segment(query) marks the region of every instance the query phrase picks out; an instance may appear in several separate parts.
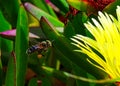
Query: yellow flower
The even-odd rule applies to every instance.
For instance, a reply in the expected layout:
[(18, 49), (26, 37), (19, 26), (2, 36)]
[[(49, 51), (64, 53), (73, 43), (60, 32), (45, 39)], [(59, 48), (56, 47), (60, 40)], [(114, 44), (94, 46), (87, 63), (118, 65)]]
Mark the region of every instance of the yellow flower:
[(92, 63), (89, 59), (89, 57), (87, 60), (92, 64), (98, 68), (102, 70), (107, 73), (110, 77), (112, 79), (114, 79), (120, 77), (120, 8), (118, 5), (117, 7), (116, 13), (117, 15), (117, 19), (113, 17), (113, 16), (106, 13), (98, 12), (98, 21), (93, 18), (92, 19), (94, 26), (93, 24), (89, 22), (85, 23), (85, 25), (88, 30), (93, 36), (94, 37), (93, 39), (85, 36), (79, 35), (79, 34), (71, 38), (74, 42), (73, 44), (77, 46), (81, 50), (75, 50), (81, 52), (88, 55), (90, 58), (90, 59), (94, 60), (99, 65)]

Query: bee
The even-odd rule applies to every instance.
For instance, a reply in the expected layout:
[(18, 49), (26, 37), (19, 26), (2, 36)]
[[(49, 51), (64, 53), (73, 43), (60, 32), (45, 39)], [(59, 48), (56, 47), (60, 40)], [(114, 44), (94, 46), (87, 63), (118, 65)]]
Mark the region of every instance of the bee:
[(43, 52), (47, 51), (49, 47), (50, 48), (52, 45), (52, 43), (48, 40), (44, 40), (46, 41), (42, 41), (34, 45), (33, 45), (27, 49), (26, 53), (29, 54), (31, 54), (37, 51), (41, 54)]

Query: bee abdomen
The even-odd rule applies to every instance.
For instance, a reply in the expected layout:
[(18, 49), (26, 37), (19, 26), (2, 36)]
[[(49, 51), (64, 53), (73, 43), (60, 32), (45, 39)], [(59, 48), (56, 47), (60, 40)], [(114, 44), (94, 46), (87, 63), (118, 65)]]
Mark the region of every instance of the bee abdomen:
[(26, 53), (29, 54), (30, 54), (38, 50), (40, 48), (37, 46), (31, 46), (31, 47), (27, 49)]

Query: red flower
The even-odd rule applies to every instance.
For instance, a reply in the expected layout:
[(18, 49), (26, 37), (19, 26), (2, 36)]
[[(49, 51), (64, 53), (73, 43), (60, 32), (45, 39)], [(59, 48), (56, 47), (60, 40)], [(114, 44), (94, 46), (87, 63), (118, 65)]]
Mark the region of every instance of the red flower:
[(109, 4), (115, 1), (116, 0), (82, 0), (86, 2), (87, 2), (97, 10), (102, 10)]

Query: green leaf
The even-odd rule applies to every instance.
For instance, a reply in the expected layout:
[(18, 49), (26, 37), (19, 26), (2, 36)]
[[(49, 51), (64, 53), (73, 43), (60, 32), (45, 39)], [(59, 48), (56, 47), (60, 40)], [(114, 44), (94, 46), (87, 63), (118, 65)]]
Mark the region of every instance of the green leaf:
[(52, 16), (57, 18), (56, 14), (55, 13), (52, 8), (48, 5), (47, 4), (45, 1), (46, 0), (21, 0), (24, 2), (30, 2), (31, 3), (40, 9), (44, 10), (44, 11)]
[(19, 10), (18, 18), (17, 25), (16, 38), (15, 43), (15, 47), (16, 61), (16, 85), (19, 86), (24, 86), (25, 78), (26, 71), (27, 65), (27, 61), (28, 57), (26, 53), (26, 51), (28, 47), (28, 20), (26, 12), (23, 6), (21, 5), (20, 9)]
[[(5, 55), (11, 52), (13, 48), (12, 49), (13, 45), (12, 47), (12, 41), (5, 39), (0, 37), (0, 79), (1, 81), (0, 82), (1, 86), (2, 86), (2, 82), (4, 82), (3, 79), (2, 74), (3, 76), (2, 67), (3, 66), (7, 64), (5, 63), (9, 60), (7, 59), (10, 57)], [(11, 29), (11, 26), (5, 19), (2, 12), (1, 11), (0, 9), (0, 32)]]
[(32, 78), (29, 82), (28, 86), (38, 86), (37, 82), (37, 78)]
[(50, 7), (52, 6), (47, 5), (50, 16), (51, 15), (56, 18), (58, 18), (54, 11), (53, 12), (53, 8)]
[(0, 9), (0, 29), (1, 27), (0, 32), (10, 29), (8, 28), (11, 28), (11, 26), (8, 22), (4, 17), (2, 11)]
[(10, 57), (9, 60), (7, 68), (6, 78), (5, 82), (5, 86), (15, 86), (15, 85), (16, 81), (15, 83), (16, 77), (15, 78), (16, 70), (16, 65), (14, 57)]
[[(108, 86), (109, 83), (113, 83), (120, 79), (120, 78), (112, 79), (106, 79), (96, 80), (88, 78), (75, 75), (64, 71), (55, 70), (54, 68), (43, 66), (42, 68), (46, 71), (51, 72), (49, 73), (53, 73), (60, 74), (60, 75), (65, 77), (68, 78), (70, 77), (74, 79), (84, 81), (84, 82), (97, 83), (101, 84), (101, 85), (97, 85), (97, 86), (101, 86), (102, 85), (103, 86), (102, 84), (103, 84), (107, 83)], [(86, 84), (84, 83), (85, 84), (81, 86), (83, 86)], [(78, 86), (79, 86), (79, 85), (78, 84)], [(87, 84), (87, 86), (88, 86), (88, 85)]]
[[(11, 52), (13, 48), (12, 43), (12, 41), (5, 39), (0, 37), (0, 85), (2, 86), (2, 82), (4, 82), (3, 79), (2, 75), (3, 77), (3, 72), (2, 68), (4, 68), (1, 66), (5, 66), (7, 64), (9, 56), (9, 55), (7, 54)], [(11, 29), (11, 26), (5, 19), (2, 12), (1, 11), (0, 9), (0, 32)]]
[(66, 70), (72, 70), (72, 65), (73, 63), (66, 57), (58, 50), (60, 49), (54, 48), (53, 52), (54, 51), (53, 55), (54, 53), (54, 57), (58, 59), (59, 61), (60, 59), (60, 63), (66, 68), (68, 69)]
[(67, 0), (69, 4), (69, 5), (78, 10), (84, 12), (88, 13), (88, 15), (91, 14), (96, 14), (97, 12), (97, 10), (88, 2), (90, 1), (82, 0)]
[(81, 11), (87, 11), (88, 2), (87, 4), (85, 1), (81, 0), (67, 0), (68, 3), (73, 7)]
[[(11, 52), (12, 50), (12, 41), (5, 39), (0, 37), (1, 42), (1, 46), (0, 47), (2, 49), (2, 53), (3, 51), (7, 52)], [(5, 30), (10, 30), (11, 28), (11, 26), (5, 19), (2, 12), (0, 10), (0, 32), (7, 31)]]
[(77, 14), (78, 15), (72, 16), (74, 17), (70, 19), (73, 29), (74, 27), (74, 31), (77, 35), (78, 34), (86, 35), (84, 23), (87, 22), (88, 18), (85, 12), (81, 12)]
[(60, 71), (50, 67), (42, 66), (43, 70), (51, 76), (56, 78), (64, 82), (65, 84), (66, 82), (68, 77), (64, 75), (64, 73)]
[[(3, 80), (2, 75), (2, 66), (1, 55), (0, 56), (0, 86), (2, 86), (2, 78)], [(0, 52), (1, 54), (1, 50)]]
[[(55, 13), (51, 7), (44, 1), (46, 0), (22, 0), (22, 2), (30, 2), (31, 3), (40, 9), (44, 10), (45, 12), (56, 18), (57, 18), (56, 14)], [(29, 23), (29, 26), (32, 27), (38, 27), (39, 23), (38, 20), (29, 13), (28, 14), (29, 17), (28, 18), (29, 22), (28, 20)]]
[(20, 6), (20, 0), (11, 0), (13, 1), (9, 0), (0, 0), (0, 7), (3, 13), (3, 14), (7, 20), (7, 22), (8, 20), (10, 24), (14, 27), (16, 27), (17, 18), (19, 6)]
[(68, 38), (70, 38), (75, 35), (75, 29), (70, 21), (66, 24), (66, 25), (64, 29), (64, 36)]
[(51, 83), (51, 79), (47, 76), (48, 77), (44, 77), (40, 80), (42, 80), (42, 86), (52, 86)]
[(39, 20), (40, 20), (42, 16), (46, 17), (51, 23), (57, 27), (63, 27), (64, 25), (64, 24), (54, 17), (50, 15), (44, 11), (31, 4), (27, 2), (24, 4), (24, 5), (27, 10), (35, 17)]
[[(72, 70), (74, 75), (85, 77), (87, 77), (87, 72), (85, 71), (76, 65), (74, 63), (72, 66), (73, 70)], [(90, 83), (86, 82), (80, 80), (76, 80), (76, 86), (89, 86), (89, 84)]]
[(120, 5), (120, 0), (116, 0), (110, 4), (103, 9), (103, 12), (106, 12), (111, 14), (115, 16), (116, 16), (116, 10), (114, 9), (118, 8), (116, 7)]
[[(51, 86), (51, 80), (48, 75), (41, 67), (41, 66), (43, 63), (44, 62), (40, 60), (42, 59), (42, 60), (45, 58), (41, 59), (43, 58), (39, 59), (38, 60), (36, 53), (32, 53), (34, 54), (30, 55), (29, 60), (28, 58), (29, 62), (28, 67), (32, 69), (37, 75), (38, 80), (42, 81), (42, 86)], [(41, 62), (42, 62), (42, 63), (41, 64)]]
[(66, 0), (50, 0), (54, 5), (55, 3), (55, 7), (56, 5), (60, 10), (62, 13), (66, 14), (69, 10), (69, 6)]

